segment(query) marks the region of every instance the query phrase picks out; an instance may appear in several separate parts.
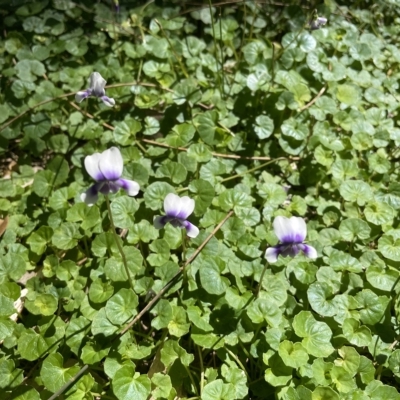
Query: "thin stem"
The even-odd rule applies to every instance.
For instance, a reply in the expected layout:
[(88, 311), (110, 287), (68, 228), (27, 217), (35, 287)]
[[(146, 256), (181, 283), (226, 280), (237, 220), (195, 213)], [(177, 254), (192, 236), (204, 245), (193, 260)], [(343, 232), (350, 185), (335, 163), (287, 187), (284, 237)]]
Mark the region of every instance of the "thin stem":
[(242, 363), (238, 357), (232, 351), (225, 347), (223, 348), (227, 351), (240, 367), (246, 375), (249, 380), (250, 378), (247, 371)]
[(190, 373), (190, 369), (187, 366), (183, 364), (189, 376), (191, 382), (195, 391), (195, 393), (198, 397), (199, 395), (199, 393), (191, 372)]
[[(208, 0), (210, 12), (212, 28), (213, 33), (215, 52), (214, 50), (216, 60), (219, 65), (220, 69), (220, 72), (222, 72), (222, 61), (221, 59), (221, 64), (218, 63), (218, 51), (216, 43), (216, 37), (215, 30), (214, 21), (212, 13), (213, 13), (211, 0)], [(223, 88), (221, 76), (218, 74), (217, 73), (219, 87), (220, 87), (221, 96), (223, 96)]]
[(186, 249), (186, 231), (185, 229), (181, 229), (182, 241), (182, 261), (186, 260), (185, 259)]
[(160, 28), (163, 35), (167, 41), (169, 45), (171, 50), (180, 66), (183, 73), (188, 80), (189, 76), (189, 75), (185, 67), (180, 58), (177, 54), (174, 49), (174, 47), (170, 41), (167, 35), (166, 35), (162, 26), (157, 19), (154, 19), (154, 20)]
[(76, 381), (88, 370), (89, 366), (90, 365), (85, 365), (74, 377), (65, 384), (55, 393), (47, 400), (54, 400), (60, 396), (68, 387)]
[(120, 238), (117, 234), (113, 218), (109, 200), (108, 195), (105, 195), (106, 203), (109, 216), (110, 222), (116, 243), (118, 248), (121, 255), (122, 260), (130, 285), (131, 288), (134, 292), (134, 287), (130, 273), (128, 267), (126, 257), (120, 242)]
[(262, 282), (266, 271), (268, 266), (268, 264), (266, 263), (261, 274), (259, 283), (257, 291), (257, 296), (258, 296), (262, 286)]
[(142, 316), (154, 306), (158, 301), (170, 288), (175, 282), (175, 279), (179, 277), (183, 271), (197, 256), (211, 239), (221, 227), (232, 215), (233, 211), (231, 210), (225, 217), (216, 227), (204, 241), (195, 251), (189, 259), (187, 259), (183, 265), (179, 270), (170, 280), (150, 302), (142, 309), (130, 323), (123, 329), (118, 337), (126, 333), (136, 322), (140, 320)]
[(201, 396), (203, 391), (204, 385), (204, 369), (202, 352), (200, 347), (198, 346), (196, 346), (198, 349), (200, 365), (201, 374), (200, 377), (200, 396)]

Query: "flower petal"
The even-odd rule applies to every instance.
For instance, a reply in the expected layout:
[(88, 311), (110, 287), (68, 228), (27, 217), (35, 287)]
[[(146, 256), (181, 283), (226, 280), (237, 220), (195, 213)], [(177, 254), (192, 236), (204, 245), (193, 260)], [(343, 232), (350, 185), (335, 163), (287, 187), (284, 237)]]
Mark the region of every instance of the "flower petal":
[(125, 190), (129, 196), (136, 196), (138, 193), (140, 189), (140, 185), (136, 182), (132, 180), (123, 179), (119, 179), (114, 183)]
[(76, 93), (75, 97), (75, 101), (78, 103), (82, 102), (85, 99), (90, 96), (92, 90), (88, 89), (84, 91), (80, 91)]
[(105, 91), (104, 88), (106, 84), (106, 80), (97, 72), (93, 72), (90, 76), (90, 89), (92, 90), (92, 94), (97, 97), (101, 97), (105, 95)]
[(173, 193), (170, 193), (165, 197), (164, 202), (164, 209), (166, 214), (170, 217), (176, 217), (179, 213), (181, 209), (181, 201), (180, 197)]
[(278, 247), (271, 247), (266, 249), (265, 256), (266, 260), (270, 263), (272, 263), (276, 262), (280, 253), (280, 251)]
[(184, 221), (183, 224), (186, 230), (187, 236), (193, 238), (197, 237), (199, 233), (199, 229), (194, 225), (192, 224), (188, 221)]
[(158, 216), (154, 218), (153, 222), (154, 226), (156, 229), (160, 229), (164, 228), (164, 227), (168, 221), (168, 217), (164, 216)]
[(98, 199), (98, 193), (99, 189), (98, 184), (94, 184), (96, 185), (93, 185), (83, 193), (82, 193), (80, 197), (82, 201), (86, 203), (88, 206), (92, 206)]
[(110, 97), (103, 95), (105, 96), (101, 96), (101, 99), (105, 105), (109, 107), (113, 107), (115, 104), (115, 100), (112, 98), (108, 98)]
[(85, 158), (84, 162), (85, 168), (88, 173), (93, 179), (97, 181), (101, 181), (106, 179), (102, 172), (100, 171), (99, 164), (102, 154), (99, 153), (95, 153), (91, 155), (86, 157)]
[(274, 231), (278, 238), (282, 243), (301, 243), (305, 240), (307, 232), (307, 228), (304, 220), (300, 217), (294, 217), (288, 218), (281, 216), (277, 216), (274, 220), (273, 225)]
[(297, 246), (299, 246), (303, 252), (305, 256), (311, 259), (316, 259), (318, 256), (317, 250), (312, 246), (307, 244), (301, 244)]
[(181, 219), (187, 219), (189, 215), (193, 212), (195, 205), (195, 201), (187, 196), (184, 196), (180, 198), (180, 209), (179, 214), (176, 216)]
[(99, 168), (102, 173), (107, 180), (116, 180), (120, 178), (122, 174), (123, 168), (123, 160), (120, 151), (117, 147), (112, 147), (102, 153), (99, 162)]

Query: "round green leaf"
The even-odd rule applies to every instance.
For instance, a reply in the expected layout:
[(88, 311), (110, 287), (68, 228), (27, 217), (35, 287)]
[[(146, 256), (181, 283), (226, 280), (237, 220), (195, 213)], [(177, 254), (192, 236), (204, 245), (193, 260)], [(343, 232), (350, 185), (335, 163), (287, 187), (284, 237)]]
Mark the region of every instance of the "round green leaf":
[(112, 323), (116, 325), (120, 325), (126, 322), (131, 317), (136, 314), (136, 308), (138, 304), (138, 299), (136, 294), (132, 290), (128, 289), (121, 289), (108, 300), (106, 305), (105, 310), (107, 317)]
[(151, 390), (151, 382), (149, 378), (145, 375), (136, 376), (133, 365), (125, 365), (116, 372), (112, 381), (112, 388), (114, 393), (119, 400), (146, 400), (150, 394)]

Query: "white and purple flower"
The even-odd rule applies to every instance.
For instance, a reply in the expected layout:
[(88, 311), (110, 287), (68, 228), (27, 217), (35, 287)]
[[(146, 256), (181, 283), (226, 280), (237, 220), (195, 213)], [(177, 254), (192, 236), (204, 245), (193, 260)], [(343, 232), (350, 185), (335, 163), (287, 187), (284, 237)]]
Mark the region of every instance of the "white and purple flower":
[(317, 16), (316, 18), (310, 21), (309, 25), (311, 30), (317, 30), (324, 26), (327, 22), (327, 18)]
[(90, 83), (89, 88), (84, 91), (80, 91), (76, 93), (75, 97), (75, 101), (78, 103), (82, 102), (85, 99), (90, 96), (94, 96), (100, 98), (106, 106), (111, 107), (115, 105), (115, 100), (106, 96), (105, 91), (106, 80), (97, 72), (93, 72), (90, 76)]
[(97, 182), (84, 193), (81, 196), (82, 201), (89, 205), (93, 205), (98, 200), (98, 193), (106, 194), (111, 193), (115, 193), (121, 188), (127, 192), (129, 196), (135, 196), (138, 194), (140, 187), (137, 182), (121, 178), (123, 170), (123, 160), (119, 149), (115, 147), (111, 147), (111, 148), (101, 153), (95, 153), (85, 158), (84, 162), (86, 170), (91, 177)]
[(166, 215), (164, 216), (159, 216), (155, 217), (154, 221), (154, 225), (156, 229), (160, 229), (164, 227), (168, 222), (175, 227), (185, 228), (188, 236), (195, 239), (199, 233), (199, 229), (194, 225), (190, 223), (187, 219), (194, 209), (195, 205), (195, 201), (187, 196), (180, 197), (170, 192), (164, 199), (164, 208)]
[(269, 263), (273, 263), (277, 261), (279, 255), (286, 257), (288, 256), (293, 257), (297, 255), (301, 250), (307, 258), (317, 259), (317, 252), (315, 248), (309, 245), (304, 243), (307, 233), (307, 229), (305, 221), (299, 217), (294, 217), (288, 218), (281, 216), (277, 216), (274, 220), (273, 225), (274, 231), (281, 244), (271, 247), (266, 250), (265, 257)]

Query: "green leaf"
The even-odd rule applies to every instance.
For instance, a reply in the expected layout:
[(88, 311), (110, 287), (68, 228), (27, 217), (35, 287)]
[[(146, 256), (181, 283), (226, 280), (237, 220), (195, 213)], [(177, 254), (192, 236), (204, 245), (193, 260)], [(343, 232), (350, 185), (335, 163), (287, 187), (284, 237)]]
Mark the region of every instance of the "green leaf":
[(222, 379), (217, 379), (207, 384), (204, 388), (201, 399), (204, 400), (232, 400), (235, 396), (235, 390), (234, 385), (230, 384), (231, 383), (225, 384)]
[(337, 87), (336, 96), (339, 101), (347, 105), (356, 105), (360, 102), (361, 98), (361, 95), (359, 87), (354, 85), (346, 84), (342, 84)]
[(256, 118), (256, 123), (254, 126), (254, 130), (259, 139), (266, 139), (271, 136), (274, 130), (274, 124), (273, 120), (269, 117), (264, 115), (261, 115)]
[(272, 327), (278, 327), (282, 320), (282, 312), (279, 308), (275, 302), (264, 299), (259, 298), (254, 301), (247, 309), (247, 314), (253, 323), (259, 324), (265, 321)]
[(169, 179), (174, 183), (178, 184), (182, 182), (186, 179), (187, 174), (187, 170), (186, 169), (182, 164), (176, 162), (170, 161), (165, 162), (160, 168), (158, 168), (156, 175), (157, 178), (163, 178), (165, 177)]
[(25, 301), (25, 306), (31, 314), (40, 315), (44, 315), (46, 316), (53, 315), (58, 308), (58, 302), (56, 298), (51, 294), (37, 294), (33, 300), (29, 300), (28, 297)]
[(373, 195), (372, 191), (369, 185), (362, 181), (354, 180), (352, 181), (346, 181), (341, 184), (340, 189), (340, 193), (346, 201), (352, 202), (356, 202), (359, 206), (363, 206), (364, 204), (368, 202), (372, 199)]
[(159, 121), (155, 118), (150, 116), (145, 118), (145, 121), (143, 134), (151, 136), (156, 134), (159, 131), (160, 127)]
[(316, 282), (309, 286), (307, 293), (308, 299), (312, 308), (319, 314), (326, 317), (336, 315), (336, 307), (333, 301), (334, 295), (333, 290), (331, 286), (324, 282)]
[(382, 255), (387, 258), (394, 261), (400, 261), (400, 250), (399, 246), (400, 242), (400, 230), (391, 229), (378, 240), (378, 248)]
[(371, 229), (367, 222), (356, 218), (348, 218), (350, 219), (343, 220), (339, 226), (339, 230), (341, 234), (343, 240), (348, 241), (353, 241), (357, 238), (364, 240), (369, 238), (370, 236)]
[(108, 300), (105, 309), (106, 314), (111, 323), (117, 325), (121, 325), (127, 322), (130, 318), (136, 314), (136, 308), (138, 304), (138, 299), (136, 295), (132, 290), (126, 289), (121, 289)]
[(62, 355), (58, 353), (55, 353), (48, 356), (43, 362), (40, 373), (40, 376), (45, 386), (50, 392), (55, 393), (59, 389), (75, 375), (80, 369), (78, 365), (68, 368), (64, 368), (63, 365), (64, 361)]
[(54, 234), (52, 237), (52, 244), (57, 248), (64, 250), (68, 250), (73, 248), (77, 246), (78, 241), (82, 236), (79, 231), (77, 224), (70, 222), (66, 222), (59, 227), (55, 229)]
[(340, 398), (337, 392), (336, 392), (332, 389), (329, 387), (320, 386), (315, 389), (312, 394), (312, 400), (339, 400)]
[(294, 368), (298, 368), (307, 363), (309, 357), (305, 349), (301, 343), (294, 343), (290, 341), (286, 340), (279, 344), (279, 348), (278, 352), (283, 361), (286, 366)]
[(195, 209), (194, 211), (195, 215), (203, 215), (210, 205), (214, 197), (215, 193), (213, 186), (209, 182), (202, 179), (197, 179), (199, 180), (194, 180), (190, 183), (189, 188), (190, 192), (194, 194), (194, 196), (190, 196), (195, 200)]
[(364, 212), (367, 221), (372, 223), (376, 225), (382, 225), (388, 223), (392, 221), (396, 214), (394, 209), (388, 204), (384, 202), (375, 201), (371, 202), (365, 207)]
[(330, 342), (332, 336), (332, 332), (328, 325), (324, 322), (316, 321), (310, 311), (302, 311), (294, 317), (293, 326), (296, 335), (303, 338), (302, 343), (308, 353), (316, 357), (328, 357), (334, 350)]
[(218, 143), (215, 136), (216, 134), (218, 118), (218, 113), (215, 111), (207, 111), (201, 114), (195, 118), (195, 125), (198, 132), (201, 138), (205, 143), (209, 145), (214, 145)]
[(29, 244), (31, 248), (32, 251), (39, 255), (43, 254), (47, 248), (47, 244), (50, 242), (53, 235), (53, 229), (47, 226), (41, 226), (38, 230), (32, 233), (27, 240), (27, 244)]
[(188, 366), (192, 363), (194, 359), (193, 355), (188, 353), (185, 349), (181, 347), (177, 341), (169, 339), (165, 342), (161, 350), (161, 362), (167, 367), (171, 367), (178, 358), (183, 365)]
[(190, 323), (188, 323), (187, 316), (185, 311), (183, 307), (177, 306), (172, 306), (172, 317), (168, 324), (168, 329), (171, 335), (178, 337), (183, 336), (189, 332), (190, 327)]
[(355, 297), (359, 304), (359, 308), (360, 318), (362, 322), (369, 325), (373, 325), (377, 323), (383, 319), (384, 314), (388, 304), (389, 304), (390, 300), (387, 296), (379, 296), (367, 288), (357, 293)]
[(16, 370), (14, 361), (10, 359), (2, 358), (0, 361), (0, 388), (4, 389), (5, 388), (11, 388), (19, 386), (22, 382), (24, 378), (22, 371), (23, 370), (17, 369)]
[(221, 277), (220, 271), (224, 268), (225, 264), (219, 257), (211, 258), (212, 257), (207, 257), (202, 259), (202, 266), (199, 272), (200, 274), (200, 281), (202, 286), (208, 293), (218, 295), (224, 294), (228, 286), (226, 278)]
[(193, 138), (195, 133), (196, 129), (191, 123), (183, 123), (174, 126), (171, 131), (166, 137), (166, 143), (173, 147), (178, 147), (187, 146)]
[(371, 343), (372, 339), (371, 331), (368, 327), (364, 326), (360, 326), (360, 323), (356, 320), (352, 318), (349, 318), (344, 321), (342, 326), (343, 334), (350, 343), (356, 346), (360, 347), (367, 346)]
[(125, 365), (116, 372), (112, 381), (112, 388), (114, 393), (119, 400), (146, 400), (150, 394), (151, 390), (151, 381), (147, 376), (136, 374), (133, 365)]
[(114, 287), (110, 283), (105, 281), (100, 278), (98, 278), (93, 281), (89, 289), (89, 299), (95, 303), (102, 303), (108, 300), (112, 295), (114, 291)]
[(15, 254), (11, 255), (10, 253), (0, 257), (0, 283), (6, 282), (9, 279), (16, 281), (18, 281), (26, 271), (26, 264), (21, 255)]
[(110, 320), (107, 317), (105, 308), (102, 308), (95, 316), (93, 319), (91, 329), (93, 335), (104, 335), (105, 337), (112, 336), (118, 329), (118, 327), (112, 324)]
[(122, 196), (112, 201), (111, 205), (111, 209), (114, 222), (117, 227), (122, 228), (126, 228), (128, 229), (134, 227), (134, 216), (135, 212), (139, 209), (139, 205), (137, 201), (133, 198), (128, 196)]
[(167, 183), (163, 182), (154, 182), (148, 186), (145, 192), (144, 197), (147, 206), (153, 210), (157, 210), (161, 209), (166, 195), (170, 193), (174, 193), (174, 188)]

